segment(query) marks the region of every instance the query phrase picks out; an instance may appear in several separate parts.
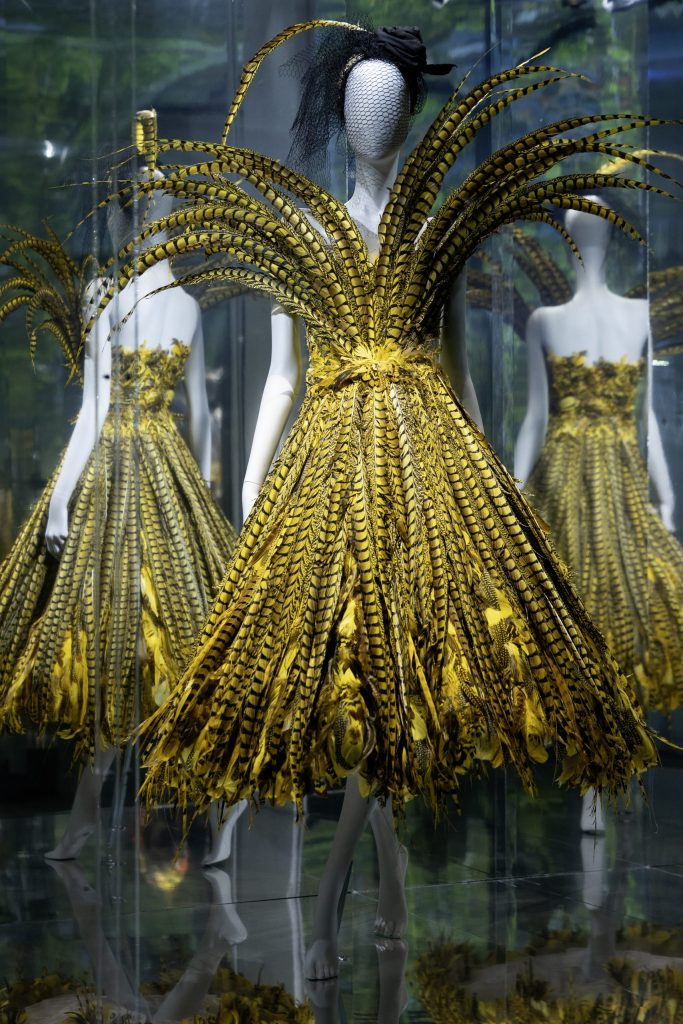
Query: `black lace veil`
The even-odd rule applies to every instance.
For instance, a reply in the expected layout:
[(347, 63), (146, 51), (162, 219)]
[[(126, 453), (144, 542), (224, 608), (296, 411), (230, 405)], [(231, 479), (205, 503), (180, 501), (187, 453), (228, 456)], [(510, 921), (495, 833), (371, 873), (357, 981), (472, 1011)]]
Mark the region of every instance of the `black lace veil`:
[(301, 80), (302, 96), (292, 128), (293, 138), (287, 161), (292, 166), (309, 175), (325, 169), (329, 141), (342, 137), (344, 130), (344, 96), (346, 81), (352, 68), (363, 59), (379, 59), (395, 65), (402, 75), (409, 90), (411, 115), (420, 110), (426, 95), (425, 74), (446, 74), (453, 68), (451, 64), (430, 65), (427, 61), (426, 50), (418, 28), (407, 26), (382, 27), (375, 29), (365, 25), (360, 28), (327, 27), (317, 49), (294, 57), (283, 66), (283, 73), (299, 76)]

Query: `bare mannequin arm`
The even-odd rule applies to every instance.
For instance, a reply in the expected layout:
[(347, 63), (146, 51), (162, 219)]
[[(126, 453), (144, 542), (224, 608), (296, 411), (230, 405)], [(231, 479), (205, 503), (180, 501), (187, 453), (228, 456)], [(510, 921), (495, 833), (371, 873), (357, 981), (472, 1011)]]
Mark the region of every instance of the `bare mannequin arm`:
[(444, 313), (442, 333), (442, 349), (441, 360), (443, 368), (450, 380), (464, 407), (482, 431), (483, 425), (477, 397), (469, 369), (467, 350), (465, 325), (466, 301), (466, 273), (464, 269), (455, 282)]
[(517, 438), (514, 454), (514, 472), (523, 487), (526, 484), (542, 449), (548, 424), (548, 408), (549, 404), (547, 370), (541, 341), (542, 333), (537, 310), (529, 318), (526, 331), (528, 393), (527, 398), (527, 410)]
[(291, 411), (295, 394), (300, 384), (300, 370), (297, 321), (282, 311), (276, 309), (271, 316), (271, 329), (272, 345), (270, 366), (261, 401), (242, 491), (243, 517), (247, 517), (269, 470), (279, 442)]
[(185, 372), (185, 389), (188, 402), (190, 445), (204, 480), (209, 484), (211, 475), (211, 424), (206, 381), (203, 333), (201, 319), (199, 315)]
[(670, 474), (662, 442), (659, 423), (652, 407), (649, 383), (646, 391), (647, 429), (647, 451), (648, 471), (659, 500), (659, 511), (662, 520), (667, 529), (673, 532), (675, 528), (673, 515), (675, 504), (675, 496)]
[(106, 313), (99, 317), (88, 336), (84, 362), (82, 403), (51, 498), (45, 536), (48, 550), (55, 556), (61, 554), (68, 532), (68, 503), (93, 449), (98, 440), (109, 408), (110, 396), (111, 358), (110, 323)]

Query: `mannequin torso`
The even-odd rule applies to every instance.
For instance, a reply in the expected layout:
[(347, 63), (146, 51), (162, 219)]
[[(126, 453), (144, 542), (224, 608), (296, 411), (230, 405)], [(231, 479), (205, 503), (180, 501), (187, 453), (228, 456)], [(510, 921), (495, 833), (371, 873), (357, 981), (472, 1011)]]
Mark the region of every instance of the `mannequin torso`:
[(529, 329), (539, 334), (544, 352), (559, 357), (571, 356), (578, 351), (585, 353), (587, 363), (592, 364), (601, 360), (616, 362), (622, 359), (637, 363), (646, 347), (649, 325), (647, 300), (626, 298), (613, 293), (604, 284), (599, 287), (579, 286), (575, 294), (569, 302), (556, 307), (543, 307), (535, 311), (529, 321)]
[[(380, 60), (363, 60), (354, 66), (347, 79), (344, 106), (347, 137), (355, 159), (355, 189), (345, 205), (357, 225), (366, 244), (369, 258), (374, 260), (379, 250), (378, 227), (398, 171), (400, 146), (407, 135), (410, 120), (408, 93), (403, 77), (394, 65)], [(271, 359), (244, 479), (242, 495), (243, 516), (247, 517), (268, 472), (301, 382), (296, 321), (278, 308), (272, 315)], [(444, 314), (442, 337), (442, 361), (464, 404), (476, 422), (480, 424), (480, 412), (468, 368), (464, 324), (464, 273), (455, 286)]]
[[(570, 210), (565, 223), (581, 253), (582, 261), (574, 260), (576, 283), (574, 297), (565, 304), (537, 309), (529, 318), (526, 335), (528, 379), (527, 411), (517, 439), (514, 464), (515, 474), (522, 484), (526, 483), (541, 452), (548, 424), (549, 394), (546, 356), (566, 357), (582, 353), (589, 365), (600, 361), (637, 363), (642, 357), (647, 344), (649, 325), (648, 305), (646, 300), (621, 297), (610, 290), (606, 283), (606, 264), (611, 227), (608, 222), (594, 215)], [(661, 515), (668, 528), (673, 529), (673, 490), (664, 455), (659, 428), (647, 402), (649, 468), (653, 484), (659, 495)]]

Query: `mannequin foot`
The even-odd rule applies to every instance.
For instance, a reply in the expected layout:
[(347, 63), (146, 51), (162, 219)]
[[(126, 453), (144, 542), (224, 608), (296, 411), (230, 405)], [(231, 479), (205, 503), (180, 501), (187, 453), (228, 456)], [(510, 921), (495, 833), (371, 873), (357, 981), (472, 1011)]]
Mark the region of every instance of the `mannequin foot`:
[(305, 981), (305, 993), (312, 1006), (315, 1024), (339, 1024), (338, 1006), (339, 1002), (339, 995), (337, 978), (326, 981)]
[(212, 889), (212, 905), (210, 910), (207, 930), (215, 942), (235, 945), (242, 942), (247, 938), (248, 932), (232, 900), (231, 883), (229, 875), (217, 868), (213, 868), (202, 871), (204, 876), (210, 884)]
[(337, 952), (336, 936), (334, 939), (324, 938), (315, 938), (307, 950), (304, 959), (304, 976), (307, 981), (320, 981), (338, 978), (340, 961)]
[(76, 859), (95, 828), (95, 824), (89, 824), (73, 831), (69, 827), (60, 840), (54, 848), (44, 854), (45, 859), (56, 861), (67, 861)]
[(401, 939), (406, 933), (408, 914), (405, 892), (405, 882), (408, 860), (408, 852), (405, 846), (397, 842), (395, 856), (390, 867), (384, 863), (380, 872), (380, 882), (378, 906), (375, 922), (375, 930), (378, 934), (388, 938)]
[(396, 1024), (407, 1005), (408, 997), (405, 975), (408, 949), (405, 943), (400, 940), (380, 940), (375, 943), (378, 960), (380, 1001), (377, 1024)]
[(595, 794), (594, 790), (590, 790), (584, 794), (582, 802), (582, 809), (580, 827), (581, 832), (595, 834), (604, 834), (605, 830), (605, 822), (601, 796)]

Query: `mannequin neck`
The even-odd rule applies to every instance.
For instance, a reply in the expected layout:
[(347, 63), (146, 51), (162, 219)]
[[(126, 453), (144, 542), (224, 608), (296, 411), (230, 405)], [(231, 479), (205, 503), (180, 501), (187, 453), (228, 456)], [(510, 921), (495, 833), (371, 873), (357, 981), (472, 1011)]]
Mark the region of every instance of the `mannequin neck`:
[(369, 160), (356, 154), (355, 179), (354, 191), (345, 205), (352, 217), (375, 232), (389, 198), (389, 192), (395, 181), (398, 171), (399, 151), (382, 159)]
[(584, 246), (581, 251), (583, 263), (574, 257), (573, 262), (575, 279), (574, 294), (607, 291), (606, 274), (606, 254), (604, 249), (588, 246)]
[[(136, 291), (139, 296), (146, 295), (170, 283), (175, 279), (171, 265), (168, 259), (164, 259), (148, 268), (134, 278)], [(167, 240), (167, 236), (160, 233), (145, 241), (144, 248), (161, 244)]]

